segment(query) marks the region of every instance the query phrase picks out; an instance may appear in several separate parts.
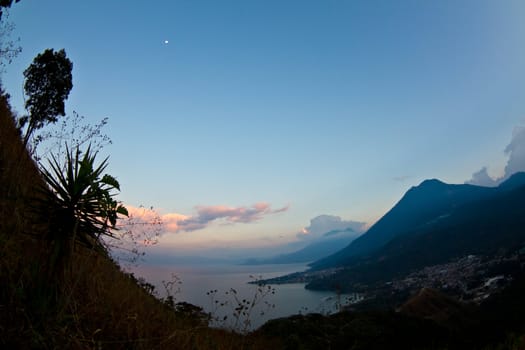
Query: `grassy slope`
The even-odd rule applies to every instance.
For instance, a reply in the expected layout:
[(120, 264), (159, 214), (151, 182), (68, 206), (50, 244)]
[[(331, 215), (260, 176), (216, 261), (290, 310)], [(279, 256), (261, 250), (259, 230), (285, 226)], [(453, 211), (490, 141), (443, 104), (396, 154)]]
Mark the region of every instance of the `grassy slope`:
[(106, 256), (78, 246), (73, 259), (59, 275), (48, 273), (46, 268), (48, 260), (47, 246), (41, 238), (47, 226), (32, 213), (39, 187), (43, 183), (36, 166), (23, 147), (14, 125), (10, 109), (5, 99), (1, 97), (0, 106), (0, 342), (0, 348), (79, 348), (188, 349), (217, 349), (266, 348), (268, 342), (252, 337), (245, 337), (229, 332), (211, 329), (194, 318), (178, 314), (137, 285), (133, 279), (121, 272), (116, 264)]

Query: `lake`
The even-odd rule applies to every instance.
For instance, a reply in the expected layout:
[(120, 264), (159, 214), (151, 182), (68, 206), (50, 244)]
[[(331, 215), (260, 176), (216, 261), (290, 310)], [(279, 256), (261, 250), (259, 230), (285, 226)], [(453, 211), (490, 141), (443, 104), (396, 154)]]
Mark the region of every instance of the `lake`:
[[(142, 277), (155, 286), (159, 296), (166, 297), (166, 292), (162, 282), (172, 280), (172, 273), (181, 281), (175, 285), (173, 292), (176, 302), (183, 301), (202, 307), (206, 312), (210, 312), (215, 320), (211, 324), (218, 327), (233, 328), (239, 330), (251, 330), (260, 326), (270, 319), (288, 316), (301, 313), (317, 312), (327, 314), (338, 310), (338, 303), (348, 303), (355, 295), (344, 295), (338, 296), (333, 292), (305, 290), (304, 284), (285, 284), (259, 287), (248, 283), (256, 278), (271, 278), (294, 272), (307, 270), (307, 266), (303, 264), (269, 265), (238, 265), (216, 264), (212, 265), (143, 266), (135, 267), (130, 270), (138, 277)], [(243, 310), (246, 314), (241, 314), (236, 317), (235, 308), (239, 306), (239, 302), (248, 306), (255, 304), (252, 309)]]

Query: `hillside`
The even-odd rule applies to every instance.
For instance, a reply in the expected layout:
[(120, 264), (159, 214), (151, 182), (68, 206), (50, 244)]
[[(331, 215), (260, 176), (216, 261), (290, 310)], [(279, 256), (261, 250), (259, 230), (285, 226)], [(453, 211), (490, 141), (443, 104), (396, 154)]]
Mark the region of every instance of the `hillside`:
[(467, 203), (489, 197), (497, 192), (497, 189), (470, 185), (450, 185), (434, 179), (423, 181), (419, 186), (410, 188), (399, 202), (364, 234), (342, 250), (330, 256), (315, 262), (311, 266), (315, 269), (325, 268), (348, 265), (357, 257), (369, 254), (380, 248), (394, 238), (407, 232), (423, 228), (449, 215), (457, 207)]
[[(415, 228), (409, 224), (406, 230), (400, 230), (395, 237), (373, 252), (365, 256), (345, 256), (335, 266), (343, 266), (339, 271), (310, 280), (307, 288), (318, 289), (331, 289), (335, 284), (344, 290), (355, 290), (356, 285), (385, 282), (395, 279), (403, 278), (408, 274), (428, 266), (443, 264), (468, 255), (491, 256), (505, 256), (515, 253), (525, 245), (525, 233), (522, 228), (525, 224), (525, 203), (523, 199), (525, 195), (525, 186), (519, 186), (524, 180), (523, 174), (517, 174), (497, 188), (472, 188), (476, 192), (471, 192), (478, 200), (462, 200), (463, 204), (454, 205), (450, 203), (448, 213)], [(396, 205), (389, 214), (399, 212)], [(337, 255), (348, 252), (348, 247)], [(369, 231), (368, 236), (378, 231)]]
[(439, 349), (524, 349), (525, 305), (522, 297), (525, 290), (525, 276), (521, 275), (507, 288), (478, 306), (465, 304), (439, 291), (426, 288), (417, 292), (396, 311), (390, 310), (369, 311), (365, 312), (345, 311), (333, 315), (325, 316), (319, 314), (299, 315), (269, 321), (256, 332), (270, 338), (279, 339), (286, 349)]
[(437, 290), (430, 288), (424, 288), (398, 308), (398, 312), (417, 318), (431, 320), (444, 327), (453, 329), (464, 328), (475, 324), (475, 308), (471, 305), (459, 301)]
[(153, 296), (132, 276), (122, 272), (117, 264), (106, 254), (78, 244), (74, 246), (74, 253), (64, 266), (58, 270), (51, 267), (52, 247), (45, 238), (50, 227), (40, 214), (47, 208), (41, 208), (40, 199), (44, 184), (37, 167), (25, 150), (15, 127), (7, 100), (2, 96), (0, 100), (0, 193), (0, 318), (0, 347), (6, 349), (52, 348), (73, 349), (165, 349), (210, 349), (267, 348), (269, 344), (263, 339), (258, 339), (208, 327), (206, 317), (196, 308), (192, 308), (185, 304), (174, 305)]

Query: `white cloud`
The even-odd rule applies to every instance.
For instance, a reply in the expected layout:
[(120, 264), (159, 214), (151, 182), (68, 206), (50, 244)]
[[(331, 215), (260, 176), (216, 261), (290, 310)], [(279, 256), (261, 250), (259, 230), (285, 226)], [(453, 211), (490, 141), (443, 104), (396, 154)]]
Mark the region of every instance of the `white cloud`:
[(505, 168), (505, 174), (504, 179), (506, 179), (516, 172), (525, 171), (525, 126), (516, 127), (513, 133), (513, 137), (510, 144), (506, 147), (505, 152), (509, 157), (507, 164)]
[(488, 174), (487, 167), (484, 167), (477, 172), (473, 174), (471, 180), (470, 180), (465, 183), (469, 184), (481, 186), (485, 186), (489, 187), (496, 186), (498, 185), (498, 181), (494, 179)]
[(363, 233), (366, 229), (366, 223), (362, 222), (342, 220), (340, 216), (326, 215), (320, 215), (310, 220), (310, 225), (302, 229), (303, 230), (296, 235), (302, 239), (309, 240), (319, 238), (325, 234), (331, 231), (338, 230), (344, 230), (350, 228), (357, 233)]
[(496, 186), (517, 172), (525, 171), (525, 126), (517, 126), (514, 130), (510, 144), (506, 147), (504, 152), (508, 156), (508, 160), (504, 170), (504, 174), (502, 177), (494, 179), (487, 173), (487, 167), (484, 167), (473, 174), (471, 179), (465, 182), (469, 184), (484, 186)]

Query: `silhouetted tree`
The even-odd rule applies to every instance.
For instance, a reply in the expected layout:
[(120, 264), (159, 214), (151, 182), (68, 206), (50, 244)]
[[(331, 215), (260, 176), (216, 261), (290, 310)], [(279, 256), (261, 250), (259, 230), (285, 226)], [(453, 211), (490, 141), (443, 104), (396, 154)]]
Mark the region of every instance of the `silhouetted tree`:
[(46, 49), (45, 51), (34, 58), (33, 62), (24, 72), (25, 81), (24, 90), (27, 96), (25, 106), (28, 111), (29, 115), (20, 117), (19, 122), (21, 130), (27, 123), (27, 127), (24, 139), (24, 144), (26, 145), (32, 133), (36, 130), (42, 128), (45, 124), (54, 123), (58, 120), (58, 116), (65, 116), (65, 106), (64, 102), (67, 98), (73, 86), (72, 81), (72, 70), (73, 64), (67, 57), (64, 49), (56, 52), (52, 49)]
[(15, 1), (15, 3), (21, 1), (19, 0), (0, 0), (0, 19), (1, 19), (4, 7), (5, 8), (9, 8)]

